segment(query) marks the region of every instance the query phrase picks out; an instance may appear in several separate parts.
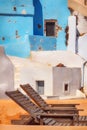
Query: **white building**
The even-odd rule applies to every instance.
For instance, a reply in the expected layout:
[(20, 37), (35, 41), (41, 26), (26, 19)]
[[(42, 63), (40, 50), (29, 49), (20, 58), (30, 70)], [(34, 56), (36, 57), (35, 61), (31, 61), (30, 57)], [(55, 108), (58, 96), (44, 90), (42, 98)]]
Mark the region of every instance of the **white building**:
[[(75, 54), (71, 52), (65, 51), (47, 51), (45, 52), (41, 51), (39, 52), (31, 52), (31, 57), (28, 59), (23, 59), (16, 57), (10, 57), (15, 67), (15, 89), (20, 89), (19, 85), (28, 83), (37, 91), (46, 98), (78, 98), (85, 97), (84, 94), (83, 94), (79, 91), (81, 87), (81, 69), (84, 62), (84, 61), (82, 58)], [(67, 67), (57, 67), (55, 66), (61, 63), (65, 65)]]
[(77, 54), (79, 55), (86, 60), (87, 60), (87, 0), (68, 0), (68, 7), (69, 7), (71, 11), (71, 15), (68, 20), (69, 31), (67, 32), (69, 36), (69, 38), (67, 42), (68, 42), (67, 50), (72, 51), (72, 52)]
[(0, 48), (0, 98), (7, 98), (6, 94), (5, 96), (5, 91), (9, 90), (13, 90), (14, 88), (14, 69), (13, 65), (11, 61), (8, 57), (8, 56), (5, 55), (4, 49), (1, 45)]

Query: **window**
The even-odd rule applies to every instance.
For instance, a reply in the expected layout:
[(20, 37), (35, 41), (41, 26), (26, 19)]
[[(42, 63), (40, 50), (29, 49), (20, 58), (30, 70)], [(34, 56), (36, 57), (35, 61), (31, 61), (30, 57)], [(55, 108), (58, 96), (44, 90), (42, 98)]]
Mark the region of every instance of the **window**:
[(36, 81), (37, 92), (41, 95), (44, 95), (44, 81)]
[(69, 85), (70, 84), (66, 83), (64, 85), (64, 93), (68, 93), (69, 91)]
[(47, 22), (46, 25), (46, 36), (55, 36), (55, 22)]
[(45, 20), (44, 25), (45, 23), (44, 27), (44, 31), (46, 36), (50, 36), (57, 37), (58, 29), (57, 20), (51, 19), (53, 20), (49, 19), (51, 20)]

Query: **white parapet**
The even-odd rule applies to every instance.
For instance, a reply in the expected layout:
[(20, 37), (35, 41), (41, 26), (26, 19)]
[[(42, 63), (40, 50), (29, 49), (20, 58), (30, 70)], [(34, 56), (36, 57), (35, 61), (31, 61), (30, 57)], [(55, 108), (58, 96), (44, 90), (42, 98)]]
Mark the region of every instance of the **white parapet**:
[(4, 98), (8, 97), (5, 95), (5, 91), (9, 91), (14, 89), (14, 68), (12, 62), (10, 60), (5, 54), (4, 48), (1, 46), (0, 47), (0, 98)]
[(83, 58), (87, 60), (87, 33), (84, 35), (79, 37), (78, 42), (78, 48), (79, 46), (78, 50), (78, 54)]
[(69, 32), (67, 33), (69, 33), (68, 46), (67, 48), (68, 50), (73, 52), (76, 53), (76, 17), (74, 16), (69, 16), (68, 20)]

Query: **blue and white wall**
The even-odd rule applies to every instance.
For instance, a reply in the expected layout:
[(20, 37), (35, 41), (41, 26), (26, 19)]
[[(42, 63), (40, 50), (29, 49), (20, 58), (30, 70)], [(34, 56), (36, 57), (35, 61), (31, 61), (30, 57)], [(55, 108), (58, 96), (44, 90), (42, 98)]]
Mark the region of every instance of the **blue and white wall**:
[[(5, 48), (6, 54), (11, 55), (22, 57), (28, 57), (29, 55), (31, 50), (36, 50), (34, 51), (41, 50), (66, 50), (65, 41), (66, 40), (65, 35), (65, 29), (67, 25), (67, 20), (69, 15), (70, 15), (69, 11), (67, 7), (67, 0), (25, 0), (0, 0), (0, 45), (3, 45)], [(46, 20), (47, 19), (56, 19), (58, 22), (58, 26), (59, 26), (63, 29), (58, 32), (58, 37), (46, 37), (44, 31), (44, 20)]]
[[(58, 37), (55, 39), (57, 40), (56, 45), (56, 49), (55, 48), (54, 46), (53, 50), (62, 50), (66, 50), (65, 40), (66, 42), (65, 34), (66, 36), (65, 31), (65, 29), (68, 24), (68, 17), (70, 14), (70, 13), (67, 7), (68, 7), (67, 2), (67, 0), (54, 0), (56, 1), (52, 0), (34, 0), (35, 8), (36, 15), (34, 15), (34, 31), (35, 29), (34, 34), (37, 35), (45, 35), (44, 30), (44, 20), (55, 19), (59, 22), (57, 24), (63, 29), (58, 32)], [(38, 28), (38, 23), (41, 27), (42, 28)], [(55, 43), (54, 41), (53, 45)]]
[(31, 35), (33, 35), (33, 20), (34, 10), (33, 1), (31, 0), (0, 0), (0, 45), (3, 45), (5, 48), (6, 53), (10, 55), (18, 56), (23, 57), (27, 57), (29, 55), (30, 47), (29, 40), (28, 36)]

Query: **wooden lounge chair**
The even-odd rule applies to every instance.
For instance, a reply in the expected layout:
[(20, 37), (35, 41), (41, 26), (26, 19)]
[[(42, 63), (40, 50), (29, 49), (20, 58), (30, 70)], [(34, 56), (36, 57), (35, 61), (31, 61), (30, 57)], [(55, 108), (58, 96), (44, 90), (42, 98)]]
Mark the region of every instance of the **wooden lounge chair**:
[(27, 115), (23, 115), (23, 117), (22, 115), (20, 119), (12, 120), (11, 119), (11, 124), (16, 125), (34, 125), (35, 124), (36, 126), (36, 123), (35, 123), (33, 118), (31, 116)]
[(23, 84), (25, 85), (20, 85), (20, 86), (27, 94), (37, 105), (43, 109), (43, 110), (48, 111), (50, 110), (51, 112), (54, 111), (62, 111), (62, 113), (67, 113), (65, 112), (70, 113), (75, 113), (76, 114), (77, 112), (77, 115), (79, 111), (82, 111), (82, 109), (77, 109), (75, 106), (79, 104), (58, 104), (54, 105), (50, 104), (52, 105), (46, 103), (44, 99), (28, 84)]
[(20, 91), (17, 90), (15, 91), (6, 92), (6, 96), (7, 95), (19, 105), (25, 110), (29, 113), (36, 123), (42, 125), (60, 125), (58, 126), (62, 125), (66, 125), (66, 123), (62, 122), (62, 123), (57, 121), (56, 119), (53, 118), (58, 118), (62, 117), (64, 118), (68, 118), (72, 121), (67, 125), (73, 125), (74, 123), (75, 115), (73, 114), (60, 114), (62, 113), (58, 114), (57, 113), (53, 114), (49, 114), (35, 104), (25, 95), (20, 92)]

